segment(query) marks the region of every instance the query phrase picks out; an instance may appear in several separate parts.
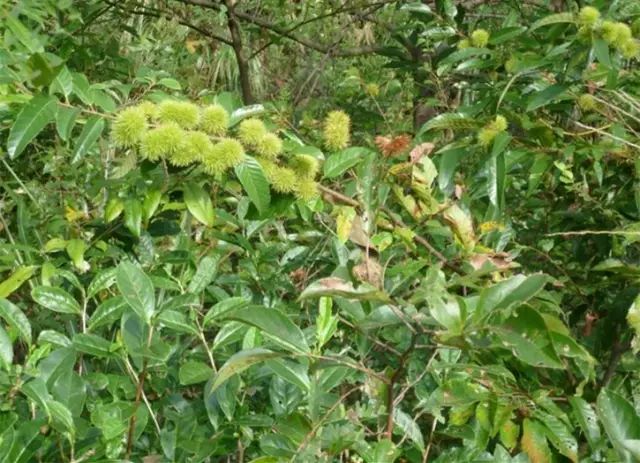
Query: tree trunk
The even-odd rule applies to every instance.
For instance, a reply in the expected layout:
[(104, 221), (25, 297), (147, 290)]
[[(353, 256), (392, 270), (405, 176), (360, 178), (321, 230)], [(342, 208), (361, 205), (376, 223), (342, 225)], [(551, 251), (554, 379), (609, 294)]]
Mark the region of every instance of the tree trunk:
[(232, 40), (232, 44), (238, 67), (239, 77), (242, 95), (244, 104), (255, 104), (255, 99), (251, 88), (249, 63), (244, 53), (242, 39), (241, 29), (234, 12), (234, 2), (231, 0), (226, 0), (227, 12), (228, 26)]

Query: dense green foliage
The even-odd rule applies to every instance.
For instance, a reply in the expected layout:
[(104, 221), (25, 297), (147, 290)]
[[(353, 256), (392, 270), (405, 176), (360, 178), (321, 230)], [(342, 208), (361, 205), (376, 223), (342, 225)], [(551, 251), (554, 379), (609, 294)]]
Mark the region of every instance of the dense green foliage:
[(91, 0), (24, 0), (0, 3), (0, 437), (0, 463), (137, 461), (216, 462), (475, 462), (640, 462), (640, 342), (640, 247), (640, 4), (635, 0), (569, 1), (256, 1), (163, 0), (158, 2)]

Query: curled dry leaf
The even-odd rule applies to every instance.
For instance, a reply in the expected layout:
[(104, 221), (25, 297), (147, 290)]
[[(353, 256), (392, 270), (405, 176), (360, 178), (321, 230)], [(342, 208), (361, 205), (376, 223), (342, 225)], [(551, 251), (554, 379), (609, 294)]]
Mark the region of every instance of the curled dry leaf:
[(385, 157), (393, 157), (397, 156), (406, 150), (411, 142), (411, 138), (405, 134), (404, 134), (393, 137), (376, 136), (375, 143)]
[(353, 267), (352, 272), (354, 277), (359, 281), (368, 283), (380, 289), (382, 285), (382, 267), (376, 259), (370, 257), (364, 259), (361, 263)]
[(417, 163), (422, 157), (427, 156), (431, 154), (435, 148), (434, 144), (430, 142), (426, 142), (416, 146), (411, 150), (410, 155), (409, 154), (411, 163)]
[(490, 253), (474, 254), (469, 258), (469, 262), (475, 270), (479, 270), (488, 262), (499, 270), (503, 270), (508, 269), (514, 266), (513, 259), (509, 253), (501, 252), (497, 253)]

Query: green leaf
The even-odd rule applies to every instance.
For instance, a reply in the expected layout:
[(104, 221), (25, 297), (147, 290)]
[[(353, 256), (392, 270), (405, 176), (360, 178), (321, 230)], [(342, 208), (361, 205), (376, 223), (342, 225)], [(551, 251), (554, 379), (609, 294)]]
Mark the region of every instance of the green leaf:
[[(71, 348), (71, 343), (68, 339), (69, 347), (57, 349), (52, 352), (38, 364), (39, 379), (45, 381), (47, 385), (53, 385), (58, 379), (71, 373), (74, 367), (77, 356), (75, 349)], [(39, 343), (42, 336), (39, 336), (38, 341)]]
[(521, 304), (526, 302), (537, 294), (545, 286), (549, 279), (546, 275), (540, 274), (536, 274), (528, 276), (522, 275), (517, 275), (507, 280), (505, 280), (482, 291), (478, 302), (476, 308), (477, 317), (483, 316), (493, 311), (507, 308), (513, 304)]
[(212, 202), (210, 197), (202, 187), (194, 183), (187, 183), (183, 189), (185, 203), (189, 211), (198, 221), (207, 226), (212, 226), (214, 222), (214, 211)]
[(35, 97), (24, 106), (18, 114), (14, 123), (10, 130), (7, 143), (7, 149), (9, 157), (13, 159), (20, 155), (26, 147), (44, 128), (48, 124), (53, 121), (56, 115), (57, 100), (50, 96), (39, 95)]
[(309, 353), (309, 347), (303, 333), (300, 328), (293, 323), (285, 314), (276, 309), (269, 309), (262, 306), (250, 306), (225, 312), (224, 318), (241, 322), (258, 328), (272, 340), (283, 347), (294, 352), (305, 353)]
[(4, 25), (22, 45), (26, 47), (31, 54), (39, 53), (43, 51), (43, 46), (38, 39), (38, 35), (33, 31), (26, 27), (15, 15), (8, 14), (3, 17)]
[(92, 331), (101, 326), (112, 324), (120, 318), (124, 310), (128, 305), (122, 296), (117, 296), (108, 299), (101, 303), (92, 314), (88, 322), (88, 329)]
[(235, 167), (235, 173), (252, 203), (254, 204), (261, 215), (267, 211), (271, 200), (270, 193), (269, 184), (259, 163), (252, 156), (245, 156), (245, 160), (240, 164)]
[(45, 382), (42, 378), (36, 378), (24, 384), (21, 388), (21, 392), (34, 402), (49, 415), (48, 404), (50, 400), (50, 396), (47, 390), (47, 386)]
[(155, 311), (155, 296), (153, 284), (150, 278), (136, 265), (126, 261), (119, 264), (116, 275), (116, 282), (117, 286), (129, 307), (144, 321), (149, 324)]
[(71, 314), (81, 314), (81, 308), (77, 301), (66, 291), (61, 288), (48, 286), (37, 286), (31, 291), (31, 295), (35, 302), (44, 307), (55, 312)]
[(84, 254), (87, 248), (87, 244), (83, 240), (77, 239), (73, 239), (68, 241), (66, 245), (66, 249), (67, 253), (72, 260), (75, 267), (81, 271), (85, 270), (88, 265), (84, 259)]
[(199, 361), (188, 361), (181, 365), (180, 367), (178, 376), (180, 384), (186, 386), (201, 383), (207, 381), (212, 375), (213, 371), (209, 365)]
[(217, 254), (212, 256), (205, 256), (198, 265), (197, 271), (189, 283), (187, 291), (194, 294), (199, 294), (206, 289), (206, 288), (213, 280), (217, 270), (217, 266), (220, 258)]
[(526, 111), (532, 111), (548, 104), (553, 100), (558, 98), (566, 94), (566, 92), (569, 87), (568, 85), (560, 84), (553, 84), (542, 90), (530, 96), (527, 104)]
[(124, 202), (124, 219), (125, 225), (130, 232), (136, 237), (140, 237), (141, 232), (142, 220), (142, 208), (140, 202), (136, 199), (130, 199)]
[(435, 130), (450, 129), (454, 130), (477, 129), (480, 124), (475, 119), (459, 113), (447, 113), (436, 116), (423, 125), (419, 131), (417, 136), (419, 136), (430, 130)]
[(323, 167), (324, 177), (327, 178), (333, 178), (342, 175), (344, 172), (358, 164), (372, 150), (362, 147), (350, 147), (329, 156), (325, 162)]
[(194, 335), (198, 333), (196, 326), (191, 322), (190, 322), (185, 314), (172, 310), (163, 310), (158, 317), (158, 322), (167, 327), (179, 333), (194, 334)]
[(498, 345), (502, 348), (510, 349), (518, 360), (537, 367), (564, 369), (565, 367), (558, 357), (553, 347), (547, 327), (543, 318), (536, 310), (526, 305), (521, 305), (515, 313), (503, 324), (499, 326), (493, 326), (492, 330), (500, 340)]
[(6, 332), (0, 324), (0, 360), (5, 367), (7, 367), (12, 364), (13, 358), (13, 349), (11, 340)]
[[(253, 117), (257, 116), (265, 112), (264, 106), (260, 104), (255, 104), (253, 105), (245, 106), (232, 110), (229, 120), (229, 127), (233, 127), (241, 121), (246, 118)], [(229, 108), (226, 109), (229, 110)]]
[(405, 10), (413, 13), (432, 14), (432, 10), (426, 5), (418, 1), (415, 1), (401, 6), (399, 10)]
[(220, 369), (205, 394), (210, 394), (214, 392), (226, 381), (233, 376), (245, 370), (255, 364), (281, 356), (281, 354), (266, 349), (256, 348), (239, 352), (230, 357)]
[(640, 440), (640, 418), (636, 412), (632, 404), (621, 395), (604, 387), (601, 391), (597, 399), (597, 413), (610, 440), (623, 462), (632, 462), (640, 460), (640, 448), (631, 441), (635, 441)]
[(557, 24), (562, 23), (571, 23), (575, 22), (575, 18), (573, 13), (569, 12), (564, 12), (562, 13), (552, 14), (541, 19), (535, 22), (530, 26), (529, 31), (530, 32), (542, 27), (549, 25)]
[(592, 450), (596, 449), (601, 438), (601, 432), (596, 413), (590, 404), (580, 397), (575, 396), (568, 399), (574, 413), (576, 420), (580, 426)]
[(299, 387), (303, 390), (308, 392), (311, 388), (311, 383), (307, 372), (308, 368), (306, 366), (299, 363), (283, 359), (275, 358), (277, 359), (266, 360), (266, 366), (272, 370), (277, 375), (283, 379)]
[(393, 412), (393, 422), (401, 430), (401, 435), (406, 436), (421, 450), (424, 450), (424, 442), (420, 428), (411, 416), (397, 408)]
[(455, 187), (455, 173), (460, 161), (467, 152), (467, 148), (458, 148), (445, 149), (436, 153), (440, 155), (440, 161), (438, 167), (438, 186), (443, 192), (452, 193)]
[(64, 404), (71, 412), (74, 417), (78, 417), (82, 414), (87, 396), (86, 385), (84, 379), (75, 372), (72, 371), (59, 377), (55, 382), (51, 388), (51, 392), (54, 399)]
[(0, 283), (0, 298), (5, 298), (12, 294), (15, 291), (34, 274), (38, 267), (36, 266), (21, 266), (7, 279)]
[(52, 420), (52, 426), (61, 432), (67, 432), (74, 436), (75, 432), (75, 428), (71, 411), (63, 404), (54, 400), (48, 400), (47, 407)]
[(596, 37), (593, 41), (593, 48), (594, 54), (598, 61), (607, 67), (611, 67), (612, 63), (611, 62), (609, 50), (609, 44), (604, 40)]
[(76, 333), (73, 338), (73, 347), (78, 351), (97, 357), (107, 358), (113, 356), (113, 352), (111, 350), (111, 342), (99, 336), (91, 334)]
[(149, 221), (156, 211), (160, 203), (162, 195), (162, 191), (155, 189), (148, 192), (145, 197), (142, 204), (142, 217), (146, 224)]
[(99, 116), (94, 116), (88, 119), (75, 145), (75, 148), (72, 157), (72, 164), (78, 163), (93, 146), (104, 130), (105, 123), (103, 118)]
[(217, 318), (221, 318), (228, 312), (249, 306), (250, 300), (245, 297), (232, 297), (219, 302), (210, 308), (205, 315), (203, 321), (203, 327), (207, 327), (211, 323)]
[(575, 438), (571, 433), (566, 424), (564, 423), (558, 418), (550, 414), (536, 411), (534, 416), (545, 426), (547, 438), (560, 453), (570, 459), (572, 462), (577, 463), (578, 459), (578, 444)]
[(97, 273), (89, 285), (87, 289), (87, 297), (91, 298), (100, 292), (110, 287), (116, 282), (116, 276), (117, 268), (110, 268), (101, 270)]
[(383, 292), (371, 285), (363, 283), (356, 289), (352, 283), (337, 277), (328, 277), (315, 281), (305, 288), (303, 292), (299, 295), (299, 300), (327, 296), (339, 296), (347, 299), (366, 300), (373, 300), (387, 302), (390, 298)]
[(21, 309), (6, 299), (0, 299), (0, 318), (4, 319), (6, 323), (17, 331), (22, 339), (29, 345), (32, 343), (32, 332), (30, 323), (28, 319)]
[(80, 109), (73, 107), (64, 107), (62, 106), (58, 108), (56, 116), (56, 129), (58, 134), (63, 141), (68, 141), (69, 139), (77, 117), (80, 113)]
[[(491, 204), (495, 207), (497, 213), (501, 212), (504, 207), (504, 198), (505, 180), (506, 172), (504, 151), (511, 141), (511, 137), (507, 132), (502, 132), (496, 136), (493, 145), (490, 159), (487, 166), (488, 186), (488, 193)], [(498, 219), (499, 214), (493, 216)]]
[(492, 51), (486, 48), (477, 48), (471, 47), (455, 51), (440, 61), (438, 64), (437, 74), (442, 74), (451, 68), (454, 64), (474, 58), (482, 56), (482, 57), (486, 58), (490, 57), (493, 53)]
[[(108, 223), (114, 220), (121, 214), (124, 209), (124, 203), (121, 199), (117, 198), (113, 198), (108, 201), (105, 207), (104, 216), (104, 220)], [(137, 222), (132, 222), (134, 230), (136, 230)]]
[(163, 78), (158, 81), (158, 85), (164, 86), (170, 89), (175, 90), (181, 90), (182, 88), (179, 82), (176, 80), (172, 78)]
[(51, 330), (44, 330), (39, 333), (37, 340), (37, 343), (40, 344), (48, 343), (55, 346), (64, 347), (69, 347), (72, 345), (71, 341), (64, 335), (55, 331)]
[(320, 348), (329, 341), (337, 329), (338, 321), (338, 317), (333, 315), (332, 310), (332, 299), (328, 297), (321, 297), (319, 303), (319, 312), (316, 321), (316, 336), (318, 348)]
[(50, 94), (53, 94), (57, 92), (68, 98), (72, 92), (73, 86), (72, 76), (67, 66), (63, 66), (57, 74), (53, 81), (51, 83), (49, 90)]

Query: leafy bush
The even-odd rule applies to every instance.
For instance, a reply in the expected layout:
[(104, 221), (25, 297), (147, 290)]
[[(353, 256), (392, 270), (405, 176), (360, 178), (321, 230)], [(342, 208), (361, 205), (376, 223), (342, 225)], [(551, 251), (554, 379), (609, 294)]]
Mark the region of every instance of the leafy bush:
[[(191, 6), (182, 1), (173, 11), (95, 2), (29, 2), (0, 8), (5, 49), (0, 70), (0, 114), (5, 152), (0, 157), (0, 461), (233, 461), (470, 462), (633, 461), (640, 460), (637, 357), (640, 324), (638, 296), (639, 137), (638, 6), (630, 1), (553, 13), (542, 7), (502, 2), (492, 10), (466, 11), (465, 2), (391, 2), (376, 9), (363, 3), (359, 20), (374, 25), (382, 46), (347, 50), (326, 49), (232, 3)], [(243, 43), (233, 31), (259, 39), (253, 24), (335, 60), (342, 55), (354, 69), (335, 68), (322, 74), (332, 95), (315, 94), (308, 107), (283, 93), (275, 103), (247, 104), (233, 91), (212, 91), (174, 62), (201, 47), (179, 27), (189, 28), (234, 49), (244, 101), (254, 98)], [(339, 21), (319, 22), (346, 12), (321, 3), (309, 6), (317, 31), (341, 30)], [(298, 78), (274, 49), (265, 53), (291, 85)], [(296, 6), (267, 2), (283, 18), (297, 18)], [(125, 20), (128, 36), (112, 31), (98, 20)], [(218, 39), (218, 27), (227, 24), (230, 36)], [(219, 12), (217, 17), (198, 15), (200, 8)], [(114, 64), (97, 69), (100, 55)], [(184, 39), (187, 51), (171, 48)]]

